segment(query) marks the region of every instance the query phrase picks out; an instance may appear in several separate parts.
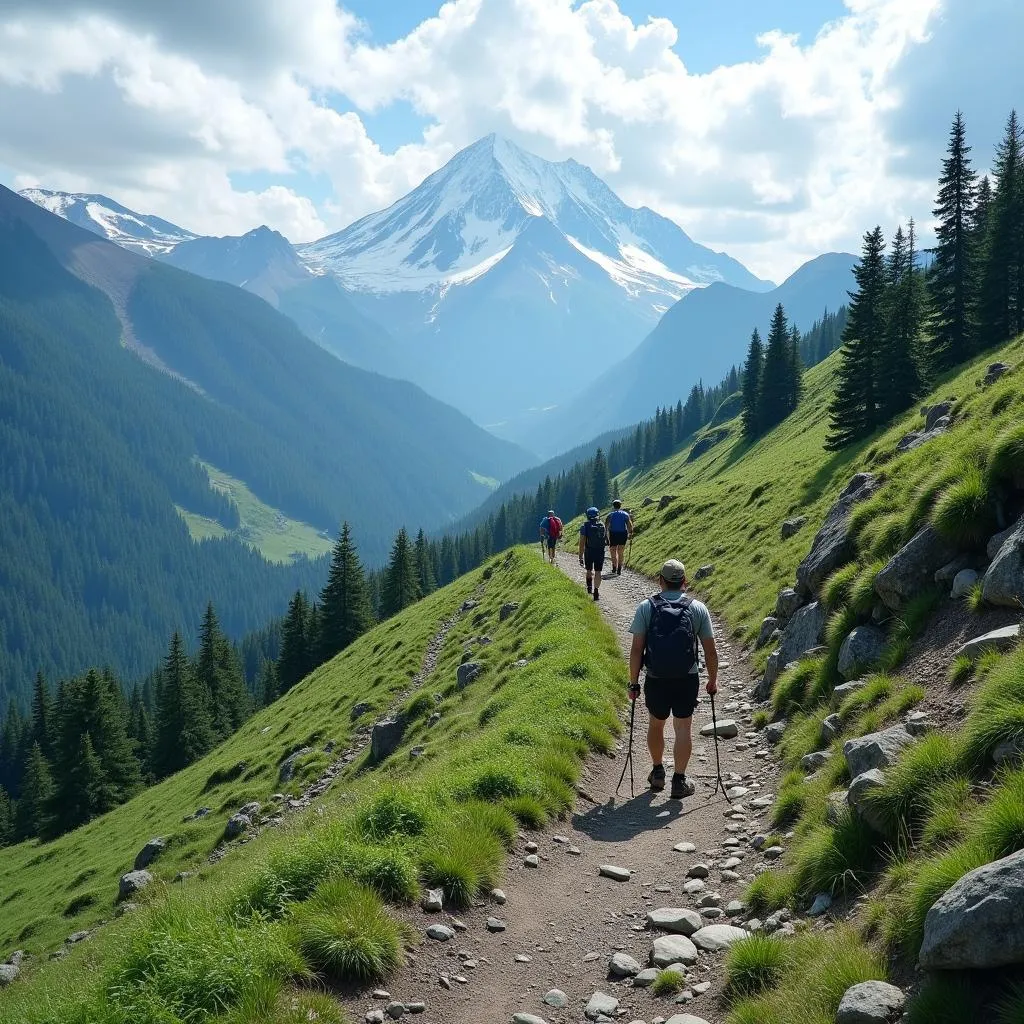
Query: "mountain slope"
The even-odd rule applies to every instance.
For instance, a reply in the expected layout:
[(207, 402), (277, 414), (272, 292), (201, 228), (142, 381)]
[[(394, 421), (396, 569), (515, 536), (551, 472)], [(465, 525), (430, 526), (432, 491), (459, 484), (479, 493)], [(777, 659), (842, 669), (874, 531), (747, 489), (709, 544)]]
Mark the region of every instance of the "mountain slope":
[(690, 293), (672, 307), (638, 347), (621, 361), (606, 369), (591, 386), (581, 391), (567, 405), (536, 421), (531, 430), (522, 436), (525, 443), (542, 454), (565, 448), (597, 433), (632, 423), (649, 414), (652, 407), (676, 404), (700, 378), (706, 383), (719, 381), (732, 366), (743, 363), (750, 335), (755, 325), (765, 338), (771, 315), (778, 303), (783, 303), (790, 320), (806, 331), (825, 309), (836, 310), (848, 300), (856, 256), (832, 252), (803, 265), (778, 288), (758, 293), (720, 283)]

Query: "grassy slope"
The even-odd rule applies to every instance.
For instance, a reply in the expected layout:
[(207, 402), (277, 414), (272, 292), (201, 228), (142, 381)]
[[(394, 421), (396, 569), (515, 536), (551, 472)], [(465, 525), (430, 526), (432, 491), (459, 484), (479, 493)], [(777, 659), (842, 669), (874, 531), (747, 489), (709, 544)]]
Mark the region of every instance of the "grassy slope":
[[(502, 801), (522, 816), (546, 816), (568, 807), (575, 795), (570, 783), (587, 749), (609, 747), (618, 724), (613, 701), (620, 693), (621, 666), (614, 637), (579, 588), (520, 548), (441, 591), (372, 631), (277, 702), (204, 760), (95, 822), (50, 844), (28, 843), (0, 852), (0, 954), (19, 946), (37, 954), (58, 944), (70, 932), (111, 916), (118, 878), (149, 836), (171, 836), (173, 845), (151, 870), (165, 882), (179, 870), (199, 868), (199, 877), (184, 884), (149, 889), (154, 906), (108, 924), (61, 962), (37, 962), (24, 981), (0, 994), (0, 1020), (122, 1021), (108, 1006), (81, 1019), (72, 1010), (95, 1002), (97, 985), (124, 964), (134, 946), (164, 932), (167, 907), (207, 920), (216, 934), (236, 934), (226, 904), (233, 887), (250, 885), (270, 857), (288, 854), (320, 828), (348, 829), (355, 813), (388, 779), (432, 808), (465, 804), (468, 797)], [(319, 749), (328, 737), (343, 746), (351, 734), (350, 707), (364, 699), (385, 710), (418, 670), (436, 628), (471, 595), (481, 603), (455, 623), (418, 700), (402, 699), (414, 718), (399, 751), (377, 769), (358, 759), (324, 796), (320, 815), (315, 810), (245, 845), (215, 866), (204, 863), (230, 812), (249, 799), (263, 799), (279, 789), (278, 763), (289, 751), (308, 743)], [(485, 670), (466, 690), (456, 691), (455, 672), (468, 645)], [(439, 813), (428, 830), (405, 850), (412, 864), (426, 864), (426, 856), (415, 843), (438, 846)], [(97, 902), (71, 917), (62, 916), (70, 901), (83, 893), (93, 893)], [(202, 804), (214, 810), (207, 820), (184, 826), (181, 818)], [(502, 624), (497, 615), (503, 602), (520, 601), (519, 611)], [(241, 777), (209, 784), (241, 761), (247, 764)], [(309, 776), (328, 759), (318, 754), (299, 776)], [(491, 644), (477, 646), (472, 639), (486, 633)], [(439, 710), (440, 720), (430, 727), (426, 714)], [(408, 755), (413, 745), (426, 747), (420, 758)], [(192, 947), (180, 953), (188, 972)], [(526, 667), (512, 667), (521, 658), (531, 659)], [(238, 928), (239, 943), (252, 933)]]

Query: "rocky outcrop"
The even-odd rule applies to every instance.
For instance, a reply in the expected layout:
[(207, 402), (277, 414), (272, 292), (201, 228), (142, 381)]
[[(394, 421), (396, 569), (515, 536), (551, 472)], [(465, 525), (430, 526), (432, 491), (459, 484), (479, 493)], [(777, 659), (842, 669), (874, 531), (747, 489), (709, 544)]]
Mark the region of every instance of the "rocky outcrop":
[(958, 556), (936, 571), (933, 578), (936, 583), (952, 583), (959, 572), (972, 566), (974, 561), (970, 555), (963, 554)]
[(777, 598), (774, 614), (774, 617), (784, 622), (789, 620), (803, 604), (803, 600), (794, 588), (786, 588), (781, 590)]
[(953, 404), (955, 397), (952, 397), (947, 400), (936, 404), (933, 406), (922, 408), (922, 413), (925, 417), (925, 431), (932, 431), (941, 419), (951, 416)]
[(801, 530), (807, 521), (806, 515), (785, 520), (781, 526), (781, 539), (786, 540), (793, 536)]
[(714, 573), (715, 568), (714, 564), (707, 564), (698, 568), (693, 579), (699, 581), (709, 577)]
[(820, 741), (823, 746), (829, 746), (840, 734), (843, 727), (842, 719), (838, 713), (834, 713), (825, 717), (822, 721), (820, 731)]
[(775, 683), (782, 669), (782, 663), (779, 651), (774, 651), (767, 659), (765, 671), (761, 679), (754, 689), (752, 696), (759, 701), (767, 701), (770, 697)]
[(1024, 607), (1024, 517), (1022, 517), (1000, 546), (984, 577), (982, 594), (985, 601), (990, 604), (1019, 608)]
[(506, 602), (499, 608), (499, 621), (504, 622), (519, 609), (519, 602)]
[(850, 559), (853, 553), (853, 546), (849, 531), (849, 517), (854, 506), (874, 493), (877, 486), (877, 479), (873, 474), (862, 473), (854, 476), (829, 511), (822, 526), (815, 537), (810, 551), (797, 569), (797, 590), (806, 597), (818, 596), (822, 584), (834, 571)]
[(913, 739), (902, 725), (846, 741), (843, 747), (843, 752), (852, 779), (873, 769), (884, 769), (895, 762), (903, 748), (911, 744)]
[(252, 819), (246, 814), (240, 812), (231, 816), (225, 825), (224, 834), (225, 839), (230, 841), (237, 838), (245, 833), (252, 825)]
[(371, 733), (371, 758), (374, 763), (379, 763), (396, 750), (403, 738), (406, 724), (404, 716), (398, 715), (376, 722)]
[(149, 840), (139, 852), (134, 861), (133, 868), (138, 871), (146, 868), (159, 856), (167, 849), (167, 839), (158, 837)]
[(719, 429), (710, 432), (698, 439), (693, 445), (687, 457), (687, 463), (692, 462), (711, 449), (725, 440), (731, 435), (729, 429)]
[(669, 505), (677, 499), (678, 495), (665, 494), (659, 499), (658, 506), (659, 510), (664, 510)]
[(903, 991), (897, 987), (883, 981), (868, 981), (851, 986), (844, 994), (840, 1002), (835, 1019), (835, 1024), (890, 1024), (900, 1018), (906, 1000)]
[(983, 383), (983, 387), (989, 387), (1002, 377), (1006, 373), (1012, 369), (1011, 365), (1004, 362), (994, 362), (988, 366)]
[(1020, 624), (1013, 624), (990, 632), (974, 638), (957, 649), (955, 657), (959, 657), (963, 655), (976, 659), (988, 651), (1004, 652), (1012, 648), (1019, 642), (1021, 629)]
[(853, 629), (844, 640), (840, 648), (838, 659), (838, 670), (843, 679), (848, 681), (856, 677), (864, 670), (874, 667), (881, 658), (886, 641), (885, 635), (878, 627), (864, 624)]
[(986, 549), (986, 555), (990, 561), (995, 558), (1005, 541), (1009, 538), (1024, 519), (1023, 517), (1022, 520), (995, 534), (989, 539)]
[(917, 532), (889, 561), (875, 579), (874, 588), (876, 593), (890, 610), (899, 611), (904, 608), (907, 602), (921, 593), (933, 582), (935, 572), (951, 560), (957, 553), (954, 547), (942, 538), (932, 526), (928, 525)]
[(477, 679), (483, 670), (481, 664), (477, 662), (467, 662), (458, 666), (456, 684), (458, 690), (463, 690), (471, 683)]
[(968, 873), (935, 902), (926, 916), (923, 941), (919, 957), (922, 968), (932, 970), (984, 969), (1024, 963), (1024, 849), (1003, 859), (987, 864)]
[(373, 706), (367, 702), (357, 702), (352, 708), (350, 714), (350, 719), (354, 721), (371, 711)]
[(780, 660), (783, 666), (797, 660), (820, 643), (826, 620), (826, 610), (822, 603), (816, 601), (802, 608), (794, 614), (783, 632), (779, 647)]

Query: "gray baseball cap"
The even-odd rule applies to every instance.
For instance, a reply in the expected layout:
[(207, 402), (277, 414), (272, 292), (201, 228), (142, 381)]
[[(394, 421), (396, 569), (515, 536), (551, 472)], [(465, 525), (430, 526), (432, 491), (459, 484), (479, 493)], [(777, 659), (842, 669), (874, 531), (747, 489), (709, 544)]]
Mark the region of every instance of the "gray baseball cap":
[(669, 559), (663, 565), (660, 571), (660, 576), (664, 579), (666, 583), (681, 583), (685, 577), (685, 566), (681, 561), (674, 559)]

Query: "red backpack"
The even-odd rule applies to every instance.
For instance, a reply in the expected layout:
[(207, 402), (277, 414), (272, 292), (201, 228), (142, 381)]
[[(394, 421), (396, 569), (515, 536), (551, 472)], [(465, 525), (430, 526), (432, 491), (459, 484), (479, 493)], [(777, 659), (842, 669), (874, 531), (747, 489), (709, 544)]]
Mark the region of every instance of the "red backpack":
[(549, 517), (548, 535), (553, 541), (561, 538), (563, 526), (562, 522), (557, 516)]

